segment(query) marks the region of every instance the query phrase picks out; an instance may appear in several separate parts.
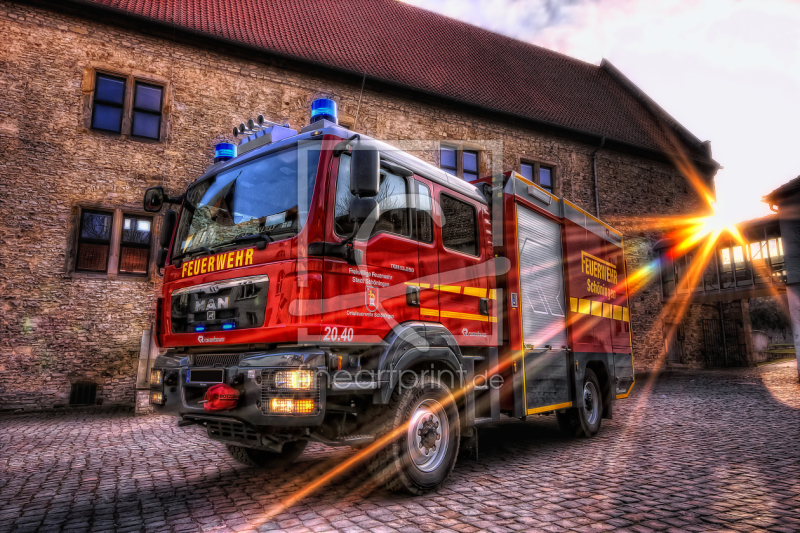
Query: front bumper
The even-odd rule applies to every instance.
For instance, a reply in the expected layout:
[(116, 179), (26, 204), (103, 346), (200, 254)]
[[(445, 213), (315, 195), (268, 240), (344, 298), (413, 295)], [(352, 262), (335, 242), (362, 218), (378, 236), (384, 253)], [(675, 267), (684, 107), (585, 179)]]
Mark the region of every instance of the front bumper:
[[(151, 383), (151, 395), (161, 393), (161, 404), (153, 403), (154, 410), (158, 413), (205, 421), (215, 417), (231, 422), (236, 421), (252, 427), (276, 427), (291, 428), (319, 426), (325, 416), (328, 353), (320, 350), (295, 351), (291, 350), (265, 353), (173, 356), (159, 356), (152, 368), (163, 371), (162, 384)], [(239, 399), (235, 408), (222, 411), (207, 411), (204, 407), (205, 392), (216, 383), (190, 382), (191, 371), (197, 369), (218, 369), (222, 371), (222, 381), (239, 391)], [(274, 376), (279, 371), (302, 369), (313, 371), (315, 376), (313, 386), (307, 390), (276, 389)], [(272, 400), (276, 398), (282, 400), (303, 400), (307, 406), (308, 400), (312, 400), (314, 409), (307, 413), (278, 414), (271, 410)]]

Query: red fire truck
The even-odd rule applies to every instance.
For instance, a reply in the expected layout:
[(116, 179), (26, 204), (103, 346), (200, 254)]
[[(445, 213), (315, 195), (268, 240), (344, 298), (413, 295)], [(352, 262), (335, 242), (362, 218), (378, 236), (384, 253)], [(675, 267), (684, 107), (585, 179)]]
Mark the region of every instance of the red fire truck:
[(281, 467), (299, 456), (309, 441), (362, 449), (377, 479), (390, 488), (421, 494), (439, 486), (453, 469), (462, 439), (476, 444), (476, 427), (506, 418), (554, 413), (562, 429), (573, 435), (594, 436), (618, 399), (628, 397), (634, 383), (629, 310), (621, 234), (570, 202), (557, 197), (513, 172), (469, 183), (388, 144), (338, 126), (334, 116), (327, 116), (298, 131), (260, 121), (237, 130), (246, 134), (234, 157), (221, 157), (179, 197), (168, 197), (160, 186), (146, 190), (144, 208), (155, 213), (168, 203), (179, 207), (165, 211), (158, 261), (164, 275), (163, 292), (157, 303), (155, 332), (160, 350), (150, 374), (150, 400), (156, 412), (179, 416), (179, 425), (200, 424), (240, 462), (255, 467)]

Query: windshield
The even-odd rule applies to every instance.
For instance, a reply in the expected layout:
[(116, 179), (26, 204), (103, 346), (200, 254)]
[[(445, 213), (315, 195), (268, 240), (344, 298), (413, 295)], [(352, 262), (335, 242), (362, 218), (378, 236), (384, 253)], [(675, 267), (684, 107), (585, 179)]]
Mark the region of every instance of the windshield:
[(315, 182), (321, 147), (317, 141), (298, 145), (264, 156), (221, 173), (215, 177), (202, 181), (188, 191), (175, 241), (173, 256), (192, 250), (206, 248), (211, 249), (231, 242), (235, 239), (255, 235), (267, 235), (273, 240), (285, 239), (296, 235), (302, 228), (306, 220)]

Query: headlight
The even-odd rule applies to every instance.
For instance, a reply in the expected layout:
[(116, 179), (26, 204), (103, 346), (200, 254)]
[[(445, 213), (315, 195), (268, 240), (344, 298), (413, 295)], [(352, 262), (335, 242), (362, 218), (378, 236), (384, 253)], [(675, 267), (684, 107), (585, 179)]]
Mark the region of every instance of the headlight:
[(156, 385), (162, 385), (163, 381), (163, 373), (161, 369), (151, 369), (150, 378), (150, 382), (151, 386)]
[(314, 372), (307, 370), (297, 370), (295, 371), (280, 371), (275, 374), (275, 387), (282, 389), (293, 389), (306, 390), (311, 389), (314, 385)]

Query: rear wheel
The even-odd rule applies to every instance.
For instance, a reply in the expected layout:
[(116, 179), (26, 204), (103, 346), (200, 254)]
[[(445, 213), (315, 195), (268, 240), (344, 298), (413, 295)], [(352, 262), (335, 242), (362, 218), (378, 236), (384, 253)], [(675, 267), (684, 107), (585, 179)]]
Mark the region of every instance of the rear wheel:
[(377, 480), (391, 490), (408, 492), (415, 495), (425, 494), (439, 487), (451, 472), (456, 462), (460, 440), (460, 420), (455, 400), (447, 387), (436, 379), (425, 376), (417, 383), (406, 384), (394, 392), (388, 407), (381, 414), (381, 426), (377, 432), (377, 438), (392, 434), (393, 438), (376, 454), (369, 467)]
[(240, 463), (254, 468), (275, 469), (288, 466), (301, 455), (307, 445), (307, 441), (284, 442), (281, 453), (275, 452), (233, 445), (225, 445), (230, 456)]
[(592, 370), (587, 368), (585, 372), (584, 385), (577, 398), (578, 405), (563, 412), (557, 412), (557, 420), (562, 431), (569, 436), (580, 436), (593, 437), (600, 429), (603, 408), (601, 390), (598, 379)]

